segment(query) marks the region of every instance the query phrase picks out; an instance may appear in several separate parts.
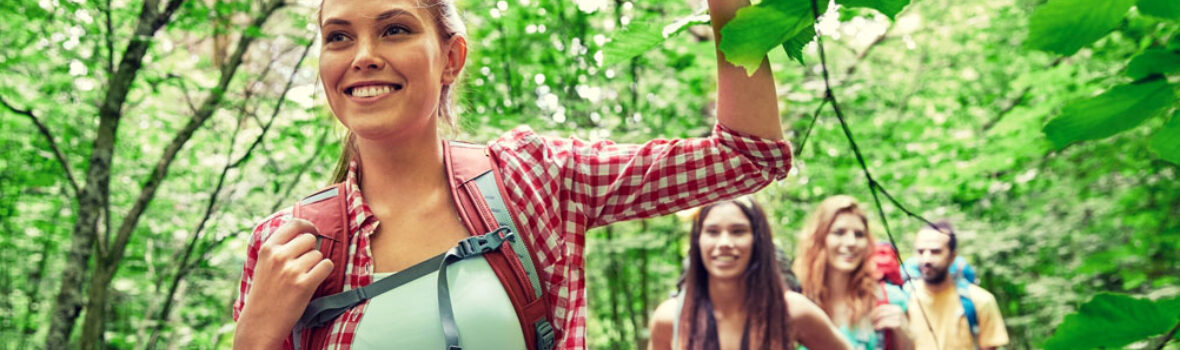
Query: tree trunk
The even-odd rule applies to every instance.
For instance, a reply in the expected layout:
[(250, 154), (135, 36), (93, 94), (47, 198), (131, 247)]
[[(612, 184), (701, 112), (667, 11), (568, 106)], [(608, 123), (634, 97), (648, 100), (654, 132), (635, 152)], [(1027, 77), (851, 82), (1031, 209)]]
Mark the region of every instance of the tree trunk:
[(67, 258), (55, 304), (50, 316), (50, 327), (46, 341), (46, 350), (66, 349), (75, 321), (82, 309), (81, 288), (94, 247), (99, 216), (103, 210), (109, 187), (110, 168), (119, 120), (130, 88), (143, 63), (143, 59), (151, 43), (148, 39), (169, 20), (172, 14), (184, 0), (170, 0), (161, 13), (157, 1), (147, 0), (143, 5), (135, 31), (124, 53), (118, 69), (107, 86), (107, 92), (99, 111), (100, 122), (90, 158), (85, 187), (78, 195), (78, 216), (75, 222), (73, 240)]
[[(88, 300), (88, 314), (83, 327), (82, 350), (97, 349), (102, 342), (103, 320), (106, 303), (106, 290), (117, 272), (132, 234), (166, 176), (172, 162), (180, 151), (193, 135), (217, 110), (233, 77), (240, 66), (247, 50), (256, 38), (243, 34), (229, 62), (222, 67), (219, 82), (186, 125), (174, 136), (143, 185), (141, 191), (132, 207), (124, 217), (115, 239), (106, 250), (100, 249), (101, 255), (96, 261), (96, 270), (104, 273), (95, 273), (92, 277), (91, 288), (103, 288), (102, 292), (91, 292), (91, 296), (103, 296)], [(251, 26), (261, 28), (273, 13), (284, 4), (283, 0), (271, 0), (253, 20)], [(101, 249), (108, 242), (98, 242)]]

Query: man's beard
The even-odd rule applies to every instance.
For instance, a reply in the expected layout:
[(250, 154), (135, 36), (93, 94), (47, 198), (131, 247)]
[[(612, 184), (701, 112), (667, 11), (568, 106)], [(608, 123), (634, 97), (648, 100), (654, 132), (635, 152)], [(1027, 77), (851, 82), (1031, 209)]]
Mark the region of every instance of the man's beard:
[(928, 265), (929, 266), (924, 266), (926, 271), (932, 271), (932, 273), (926, 273), (923, 270), (922, 276), (923, 280), (928, 284), (937, 285), (942, 283), (946, 280), (948, 276), (948, 272), (949, 268), (943, 269), (938, 269)]

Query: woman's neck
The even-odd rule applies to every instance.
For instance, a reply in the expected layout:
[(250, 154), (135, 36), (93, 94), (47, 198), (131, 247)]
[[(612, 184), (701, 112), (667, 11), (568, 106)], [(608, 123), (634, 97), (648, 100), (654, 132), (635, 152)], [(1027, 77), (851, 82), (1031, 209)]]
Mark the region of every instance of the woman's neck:
[(716, 279), (710, 279), (708, 285), (710, 300), (713, 306), (715, 317), (720, 320), (723, 319), (744, 319), (745, 315), (745, 303), (746, 295), (744, 279), (740, 279), (737, 281), (720, 281)]
[(399, 138), (394, 141), (373, 141), (357, 138), (357, 145), (361, 163), (359, 184), (366, 201), (376, 211), (397, 210), (396, 206), (420, 203), (419, 199), (428, 198), (447, 187), (441, 142), (438, 135), (433, 132), (415, 137)]
[[(838, 325), (848, 325), (851, 320), (847, 319), (850, 315), (844, 314), (850, 309), (849, 298), (849, 287), (851, 276), (848, 272), (835, 271), (827, 276), (827, 280), (826, 287), (829, 293), (825, 302), (829, 306), (828, 310), (834, 314), (830, 315), (834, 323)], [(839, 305), (843, 305), (843, 307), (836, 307)]]

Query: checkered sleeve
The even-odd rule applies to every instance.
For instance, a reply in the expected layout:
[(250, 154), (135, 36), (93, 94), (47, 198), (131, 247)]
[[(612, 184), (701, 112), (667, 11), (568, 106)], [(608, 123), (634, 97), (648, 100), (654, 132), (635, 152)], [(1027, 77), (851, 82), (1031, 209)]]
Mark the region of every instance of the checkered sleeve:
[(241, 313), (245, 305), (245, 301), (252, 287), (254, 269), (262, 242), (274, 232), (279, 227), (289, 220), (291, 212), (287, 209), (271, 215), (258, 224), (253, 230), (248, 242), (246, 260), (243, 267), (239, 290), (239, 294), (233, 305), (233, 318), (235, 322), (239, 319)]
[(561, 200), (553, 203), (564, 211), (564, 220), (573, 222), (583, 230), (619, 221), (657, 216), (756, 191), (774, 180), (785, 178), (790, 168), (791, 154), (788, 142), (763, 139), (739, 133), (717, 124), (711, 137), (689, 139), (653, 140), (641, 145), (623, 145), (607, 141), (587, 142), (576, 139), (553, 139), (540, 137), (526, 129), (518, 129), (509, 135), (517, 144), (519, 166), (551, 192), (549, 197)]

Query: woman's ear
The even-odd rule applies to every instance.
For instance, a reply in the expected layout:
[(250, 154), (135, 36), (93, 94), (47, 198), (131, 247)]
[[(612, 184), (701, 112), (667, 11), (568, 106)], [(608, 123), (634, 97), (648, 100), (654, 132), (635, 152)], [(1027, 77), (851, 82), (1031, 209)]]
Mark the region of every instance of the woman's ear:
[(442, 83), (445, 85), (451, 85), (458, 77), (465, 65), (467, 53), (467, 45), (465, 37), (458, 35), (453, 35), (447, 42), (444, 53), (445, 54), (446, 62), (442, 76)]

